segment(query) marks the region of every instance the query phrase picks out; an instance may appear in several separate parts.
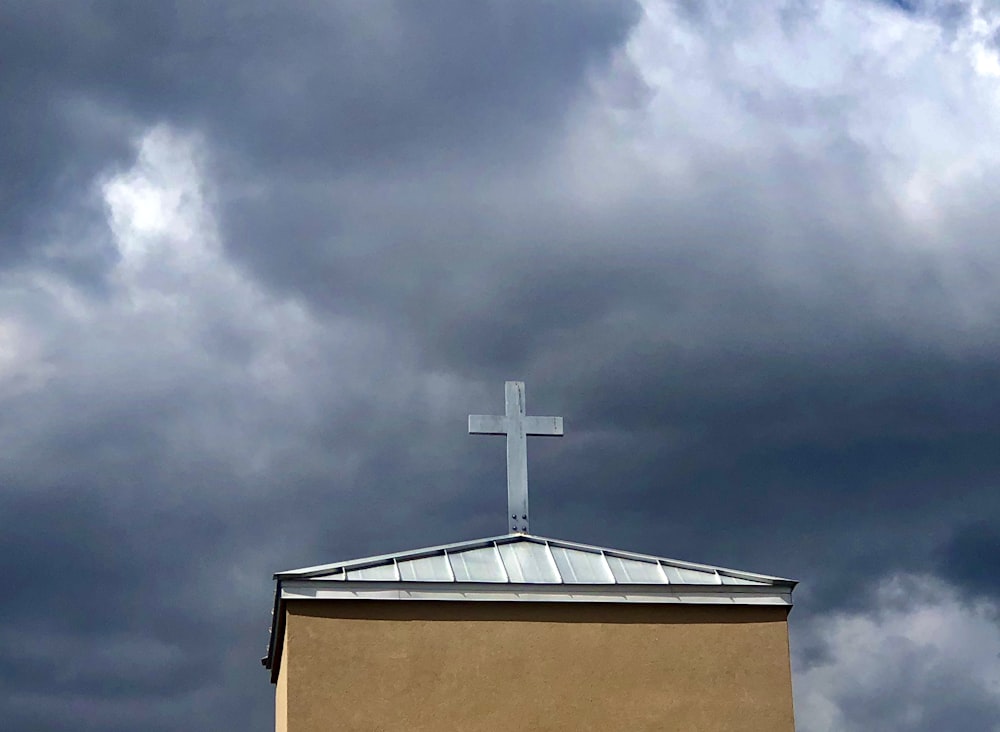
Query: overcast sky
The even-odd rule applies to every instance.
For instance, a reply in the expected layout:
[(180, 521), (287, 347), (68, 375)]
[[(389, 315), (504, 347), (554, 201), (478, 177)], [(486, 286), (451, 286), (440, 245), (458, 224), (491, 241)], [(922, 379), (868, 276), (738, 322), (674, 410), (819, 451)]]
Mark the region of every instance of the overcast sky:
[(268, 639), (273, 571), (504, 533), (505, 492), (503, 440), (466, 435), (466, 415), (501, 411), (504, 379), (526, 380), (529, 413), (563, 415), (567, 436), (529, 444), (534, 533), (800, 579), (791, 625), (798, 728), (804, 732), (1000, 730), (1000, 186), (1000, 5), (993, 1), (575, 2), (88, 2), (5, 0), (0, 5), (0, 406), (0, 717), (9, 731), (270, 730), (273, 691), (259, 662)]

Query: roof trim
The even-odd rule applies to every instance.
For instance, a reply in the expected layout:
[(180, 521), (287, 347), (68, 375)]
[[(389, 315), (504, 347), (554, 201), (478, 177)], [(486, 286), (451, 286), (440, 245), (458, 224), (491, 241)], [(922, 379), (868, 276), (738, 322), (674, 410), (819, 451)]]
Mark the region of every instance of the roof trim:
[(533, 602), (558, 602), (708, 604), (752, 605), (763, 604), (791, 606), (791, 587), (735, 585), (635, 585), (591, 584), (558, 585), (525, 583), (487, 585), (483, 583), (367, 581), (356, 581), (319, 584), (313, 581), (284, 580), (281, 589), (281, 600), (315, 600), (338, 599)]

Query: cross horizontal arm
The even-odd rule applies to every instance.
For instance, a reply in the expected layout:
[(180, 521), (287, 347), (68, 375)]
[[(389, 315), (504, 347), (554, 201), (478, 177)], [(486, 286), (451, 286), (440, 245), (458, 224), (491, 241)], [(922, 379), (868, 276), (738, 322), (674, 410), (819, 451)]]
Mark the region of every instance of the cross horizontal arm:
[(487, 415), (469, 415), (469, 434), (507, 434), (506, 418), (503, 416)]
[(524, 429), (526, 435), (541, 436), (561, 436), (564, 434), (563, 429), (563, 421), (562, 417), (537, 416), (527, 416), (523, 418)]

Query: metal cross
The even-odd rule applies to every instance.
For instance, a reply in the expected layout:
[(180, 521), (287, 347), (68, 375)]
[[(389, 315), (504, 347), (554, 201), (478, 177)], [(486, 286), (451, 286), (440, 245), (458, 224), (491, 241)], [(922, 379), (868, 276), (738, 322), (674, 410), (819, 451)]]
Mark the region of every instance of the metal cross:
[(512, 531), (527, 533), (529, 528), (527, 470), (526, 436), (563, 436), (563, 421), (561, 417), (525, 416), (525, 386), (523, 382), (507, 381), (505, 385), (505, 416), (469, 415), (469, 434), (507, 434), (508, 513)]

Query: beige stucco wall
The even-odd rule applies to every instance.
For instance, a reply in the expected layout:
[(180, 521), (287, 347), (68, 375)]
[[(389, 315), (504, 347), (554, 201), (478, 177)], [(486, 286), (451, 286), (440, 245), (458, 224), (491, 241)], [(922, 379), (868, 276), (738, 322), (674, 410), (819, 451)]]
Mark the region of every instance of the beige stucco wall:
[(680, 732), (794, 732), (786, 607), (386, 601), (292, 601), (287, 604), (287, 623), (281, 671), (286, 683), (287, 732), (396, 732), (491, 731), (676, 730)]

